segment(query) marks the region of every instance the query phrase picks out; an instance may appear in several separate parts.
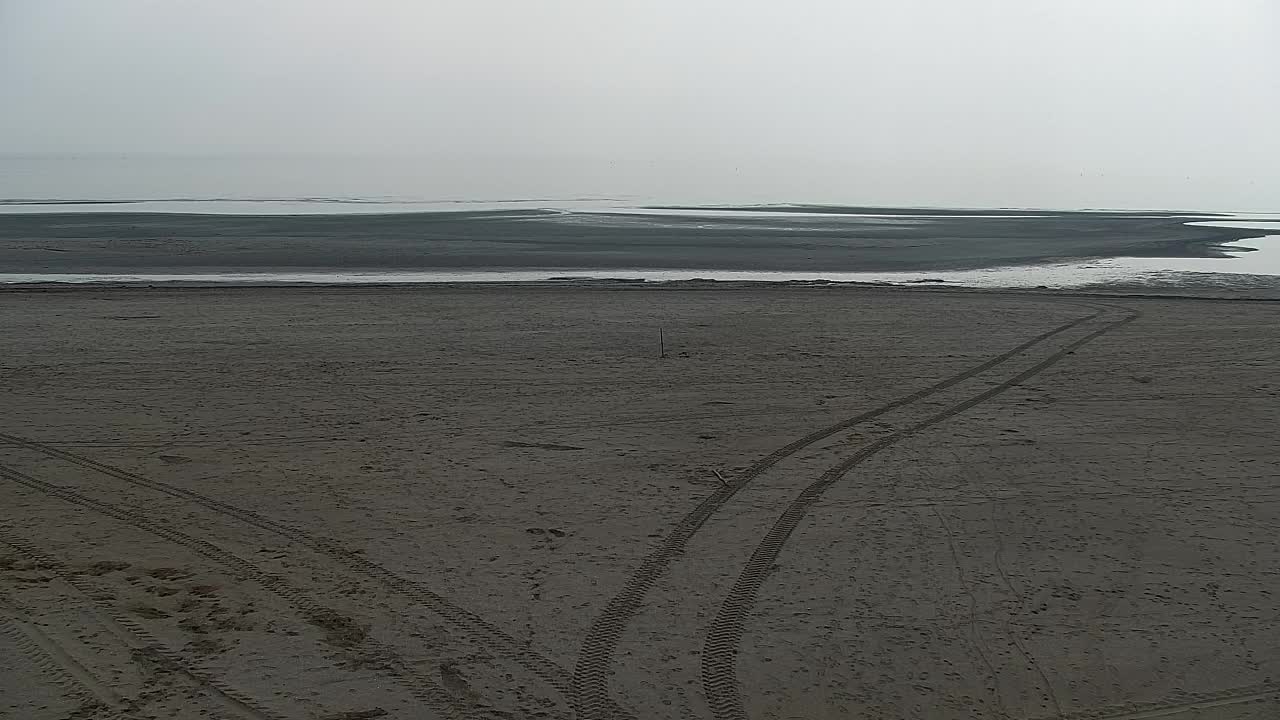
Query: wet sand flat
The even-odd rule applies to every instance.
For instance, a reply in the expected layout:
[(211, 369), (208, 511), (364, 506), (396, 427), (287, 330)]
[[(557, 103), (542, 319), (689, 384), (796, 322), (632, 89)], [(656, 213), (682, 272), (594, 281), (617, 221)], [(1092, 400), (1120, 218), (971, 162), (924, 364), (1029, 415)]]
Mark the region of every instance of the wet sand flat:
[(1265, 718), (1280, 710), (1280, 606), (1276, 426), (1280, 418), (1280, 307), (1269, 302), (843, 287), (571, 288), (510, 287), (81, 289), (0, 294), (0, 717), (359, 718), (1050, 718)]
[(339, 215), (245, 215), (115, 212), (0, 214), (0, 265), (7, 274), (96, 273), (138, 275), (233, 272), (332, 272), (507, 270), (595, 271), (679, 270), (835, 272), (936, 271), (1037, 264), (1111, 257), (1206, 258), (1223, 256), (1221, 244), (1259, 235), (1256, 230), (1187, 224), (1195, 221), (1229, 220), (1231, 216), (1184, 213), (1033, 211), (977, 211), (824, 207), (758, 208), (740, 209), (618, 209), (614, 211), (516, 210)]

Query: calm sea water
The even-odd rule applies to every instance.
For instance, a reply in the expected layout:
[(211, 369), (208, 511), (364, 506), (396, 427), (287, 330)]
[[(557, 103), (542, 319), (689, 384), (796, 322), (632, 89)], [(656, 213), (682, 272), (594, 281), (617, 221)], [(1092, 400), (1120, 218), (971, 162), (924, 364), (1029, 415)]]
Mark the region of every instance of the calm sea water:
[[(255, 213), (273, 212), (304, 213), (415, 211), (483, 206), (525, 206), (552, 203), (586, 207), (602, 204), (643, 204), (661, 200), (653, 197), (601, 197), (580, 180), (567, 179), (557, 182), (508, 165), (499, 160), (468, 160), (464, 172), (424, 158), (390, 158), (299, 156), (250, 156), (188, 157), (120, 155), (0, 155), (0, 212), (47, 211), (48, 206), (29, 204), (34, 201), (113, 203), (134, 203), (121, 208), (139, 211)], [(717, 202), (725, 198), (694, 198), (699, 203)], [(102, 210), (108, 206), (86, 204), (83, 209)], [(59, 209), (82, 209), (74, 203)]]

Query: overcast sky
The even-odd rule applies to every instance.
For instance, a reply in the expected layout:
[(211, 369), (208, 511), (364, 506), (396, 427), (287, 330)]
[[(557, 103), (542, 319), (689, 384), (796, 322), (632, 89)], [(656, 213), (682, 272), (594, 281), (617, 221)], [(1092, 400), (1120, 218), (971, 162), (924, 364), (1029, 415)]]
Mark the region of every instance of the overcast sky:
[(0, 152), (236, 154), (312, 153), (429, 159), (438, 178), (467, 174), (466, 192), (583, 193), (661, 196), (667, 199), (935, 204), (1280, 209), (1280, 1), (1259, 0), (537, 0), (0, 0)]

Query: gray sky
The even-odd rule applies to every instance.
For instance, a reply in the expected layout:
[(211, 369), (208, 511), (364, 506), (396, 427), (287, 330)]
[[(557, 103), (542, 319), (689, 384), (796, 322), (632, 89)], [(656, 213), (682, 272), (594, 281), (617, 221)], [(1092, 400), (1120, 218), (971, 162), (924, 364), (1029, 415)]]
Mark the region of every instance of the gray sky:
[(409, 157), (429, 159), (438, 176), (466, 176), (465, 192), (628, 194), (682, 200), (1280, 209), (1280, 1), (1271, 0), (719, 0), (449, 0), (0, 0), (0, 152), (225, 153), (320, 153), (384, 158), (388, 169)]

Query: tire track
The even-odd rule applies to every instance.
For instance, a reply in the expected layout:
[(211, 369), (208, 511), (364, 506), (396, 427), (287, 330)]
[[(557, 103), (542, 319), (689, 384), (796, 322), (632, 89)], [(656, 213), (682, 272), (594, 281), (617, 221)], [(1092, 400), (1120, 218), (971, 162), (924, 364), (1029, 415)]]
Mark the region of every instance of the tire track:
[(934, 507), (934, 513), (945, 533), (948, 547), (958, 580), (968, 600), (968, 617), (962, 624), (967, 625), (971, 637), (970, 642), (972, 649), (985, 667), (991, 682), (990, 690), (1000, 717), (1008, 717), (1009, 713), (1005, 704), (999, 674), (991, 660), (991, 653), (988, 644), (984, 642), (978, 623), (977, 599), (967, 578), (955, 544), (955, 538), (945, 518), (938, 509)]
[[(468, 640), (493, 652), (496, 656), (523, 668), (544, 682), (567, 700), (570, 692), (568, 673), (554, 662), (523, 646), (512, 637), (479, 616), (454, 604), (441, 595), (378, 564), (348, 550), (335, 540), (316, 536), (249, 510), (223, 502), (196, 492), (164, 483), (48, 445), (1, 432), (0, 442), (42, 453), (169, 496), (185, 500), (283, 537), (337, 561), (341, 565), (411, 600), (436, 614)], [(631, 717), (623, 709), (610, 702), (609, 709), (617, 718)]]
[[(18, 617), (20, 612), (6, 596), (0, 594), (0, 634), (8, 636), (15, 647), (42, 673), (43, 677), (59, 687), (68, 698), (80, 703), (79, 712), (95, 709), (109, 708), (121, 712), (122, 699), (105, 686), (82, 665), (60, 650), (52, 640), (32, 624)], [(137, 717), (130, 713), (125, 717)]]
[[(226, 567), (239, 577), (250, 579), (284, 600), (298, 611), (301, 617), (329, 634), (329, 641), (338, 646), (372, 651), (385, 662), (390, 674), (414, 697), (449, 717), (471, 717), (470, 708), (458, 706), (454, 697), (432, 679), (415, 671), (397, 655), (391, 647), (369, 637), (350, 619), (328, 608), (322, 606), (278, 576), (265, 571), (240, 557), (213, 544), (177, 530), (130, 509), (95, 500), (71, 489), (36, 479), (0, 464), (0, 478), (33, 489), (64, 501), (115, 519), (179, 545)], [(158, 657), (168, 659), (162, 652)]]
[(1117, 308), (1128, 314), (1070, 343), (1024, 371), (984, 391), (912, 425), (866, 445), (826, 471), (790, 502), (758, 545), (724, 600), (705, 637), (701, 663), (702, 684), (708, 705), (717, 720), (747, 720), (737, 676), (737, 656), (746, 620), (755, 604), (759, 590), (794, 530), (827, 490), (859, 464), (883, 450), (1005, 392), (1060, 362), (1076, 349), (1135, 320), (1140, 314), (1135, 310)]
[(1255, 702), (1271, 699), (1280, 701), (1280, 685), (1271, 684), (1236, 688), (1210, 693), (1193, 694), (1187, 699), (1176, 702), (1164, 702), (1158, 701), (1134, 704), (1123, 709), (1109, 708), (1054, 716), (1056, 720), (1145, 720), (1170, 716), (1181, 713)]
[[(1003, 566), (1002, 559), (1004, 545), (997, 518), (997, 509), (1001, 505), (994, 497), (988, 497), (990, 531), (995, 542), (995, 550), (992, 557), (992, 562), (1004, 586), (1011, 597), (1016, 598), (1020, 613), (1027, 613), (1026, 599), (1022, 592), (1015, 588)], [(1012, 616), (1006, 613), (1003, 619), (1003, 624), (1006, 634), (1012, 641), (1028, 665), (1036, 671), (1045, 690), (1045, 695), (1053, 704), (1056, 716), (1061, 717), (1063, 713), (1062, 706), (1052, 682), (1043, 667), (1029, 650), (1012, 626)], [(935, 506), (935, 513), (942, 517), (941, 511)]]
[(649, 591), (683, 552), (691, 539), (717, 511), (752, 481), (781, 461), (803, 449), (845, 430), (940, 392), (996, 367), (1033, 347), (1099, 316), (1101, 311), (1096, 312), (1060, 325), (982, 363), (915, 392), (808, 434), (766, 455), (704, 499), (674, 526), (660, 545), (645, 558), (617, 595), (612, 598), (590, 628), (579, 650), (579, 657), (572, 680), (572, 698), (576, 716), (592, 720), (607, 718), (610, 705), (609, 682), (613, 658), (622, 634), (641, 608)]
[(199, 667), (203, 663), (166, 646), (140, 624), (117, 610), (108, 599), (112, 595), (72, 572), (60, 561), (42, 552), (32, 544), (0, 527), (0, 544), (6, 545), (36, 563), (39, 568), (52, 571), (64, 583), (85, 597), (99, 613), (116, 625), (119, 629), (107, 628), (130, 649), (134, 657), (148, 660), (186, 677), (202, 690), (217, 696), (222, 703), (255, 720), (287, 720), (282, 716), (260, 706), (248, 695), (221, 681)]

